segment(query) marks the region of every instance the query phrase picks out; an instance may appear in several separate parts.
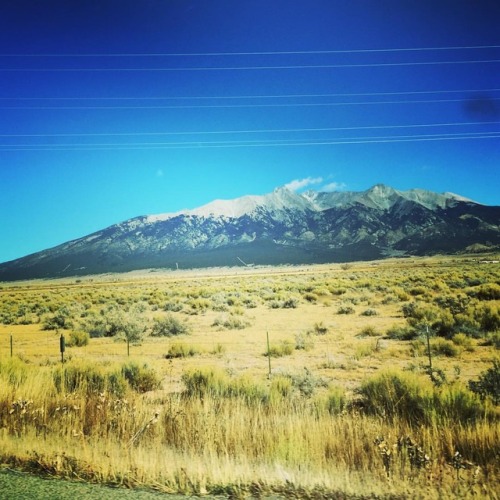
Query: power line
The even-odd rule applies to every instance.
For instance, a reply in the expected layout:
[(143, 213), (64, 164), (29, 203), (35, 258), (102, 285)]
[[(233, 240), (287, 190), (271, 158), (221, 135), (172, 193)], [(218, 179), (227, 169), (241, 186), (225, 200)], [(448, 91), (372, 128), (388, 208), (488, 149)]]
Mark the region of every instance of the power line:
[(217, 71), (282, 70), (313, 69), (360, 68), (383, 67), (400, 67), (436, 65), (451, 65), (482, 64), (499, 63), (500, 59), (488, 59), (484, 60), (468, 60), (446, 61), (399, 62), (387, 63), (354, 63), (334, 64), (312, 65), (291, 65), (269, 66), (250, 66), (228, 67), (189, 67), (167, 68), (163, 67), (149, 68), (0, 68), (0, 72), (164, 72)]
[(112, 96), (106, 97), (102, 96), (94, 97), (28, 97), (17, 96), (11, 97), (0, 96), (0, 100), (45, 100), (67, 101), (80, 100), (84, 101), (101, 100), (119, 101), (122, 100), (220, 100), (273, 99), (296, 98), (315, 98), (338, 97), (377, 96), (408, 95), (442, 94), (453, 93), (476, 93), (476, 94), (500, 91), (500, 88), (491, 88), (487, 89), (438, 90), (416, 91), (380, 92), (336, 93), (314, 94), (299, 94), (251, 95), (219, 96), (156, 96), (134, 97), (130, 96), (120, 97)]
[[(19, 110), (130, 110), (139, 109), (143, 110), (168, 109), (226, 109), (249, 108), (279, 108), (302, 107), (328, 107), (343, 106), (366, 105), (405, 104), (422, 104), (441, 103), (464, 102), (464, 99), (427, 99), (425, 100), (403, 100), (381, 101), (330, 102), (328, 103), (263, 103), (241, 104), (203, 104), (181, 105), (127, 106), (33, 106), (4, 106), (0, 105), (0, 109)], [(489, 100), (500, 100), (500, 97), (490, 97)]]
[(393, 48), (367, 49), (306, 50), (292, 51), (259, 51), (237, 52), (216, 52), (194, 53), (92, 53), (70, 53), (66, 54), (58, 53), (44, 53), (18, 54), (12, 53), (4, 54), (0, 54), (0, 57), (27, 57), (31, 58), (38, 57), (55, 57), (53, 58), (74, 57), (82, 58), (85, 57), (127, 57), (210, 57), (231, 56), (280, 55), (311, 55), (334, 54), (373, 53), (408, 52), (437, 51), (472, 50), (494, 49), (500, 48), (500, 45), (481, 45), (479, 46), (461, 46), (427, 47)]
[(176, 143), (140, 143), (118, 144), (86, 144), (36, 145), (17, 144), (0, 146), (0, 151), (91, 151), (114, 150), (145, 150), (170, 149), (230, 148), (251, 147), (286, 147), (330, 145), (355, 144), (386, 143), (455, 140), (500, 138), (500, 132), (472, 133), (466, 133), (451, 134), (429, 134), (417, 135), (395, 136), (352, 137), (330, 140), (326, 139), (310, 140), (273, 140), (239, 141), (221, 141), (215, 142), (195, 141)]
[(0, 134), (0, 137), (111, 137), (120, 136), (124, 137), (139, 136), (164, 136), (169, 135), (173, 136), (184, 135), (210, 135), (233, 134), (283, 133), (321, 132), (334, 131), (347, 131), (362, 130), (385, 129), (403, 129), (429, 127), (485, 126), (485, 124), (492, 125), (500, 124), (500, 121), (492, 121), (490, 122), (452, 122), (424, 124), (390, 125), (379, 125), (340, 127), (310, 128), (262, 129), (236, 130), (216, 131), (178, 131), (144, 132), (80, 133), (29, 134)]

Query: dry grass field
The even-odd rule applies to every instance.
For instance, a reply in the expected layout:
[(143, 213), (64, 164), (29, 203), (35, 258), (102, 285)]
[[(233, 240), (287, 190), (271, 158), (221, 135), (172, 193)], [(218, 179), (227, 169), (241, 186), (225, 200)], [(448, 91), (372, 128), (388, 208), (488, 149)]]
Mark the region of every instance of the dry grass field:
[[(483, 260), (472, 257), (400, 259), (345, 265), (146, 272), (0, 284), (0, 463), (30, 471), (82, 480), (196, 495), (217, 494), (235, 497), (278, 495), (306, 498), (383, 497), (400, 498), (450, 498), (474, 496), (496, 498), (500, 489), (499, 349), (500, 345), (500, 266), (496, 255)], [(60, 335), (65, 337), (64, 364), (60, 352)]]

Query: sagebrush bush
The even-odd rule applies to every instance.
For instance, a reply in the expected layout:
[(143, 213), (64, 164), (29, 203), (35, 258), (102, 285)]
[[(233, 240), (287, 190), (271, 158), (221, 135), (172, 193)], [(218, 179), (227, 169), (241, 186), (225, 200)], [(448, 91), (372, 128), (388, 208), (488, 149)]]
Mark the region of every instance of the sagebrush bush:
[(469, 382), (469, 388), (483, 399), (490, 397), (495, 405), (500, 405), (500, 358), (493, 361), (493, 365), (479, 376), (479, 380)]
[(168, 353), (164, 355), (166, 359), (171, 359), (192, 357), (200, 353), (199, 348), (193, 345), (180, 342), (174, 342), (169, 348)]
[(474, 310), (474, 316), (481, 326), (482, 330), (486, 332), (492, 332), (500, 330), (500, 308), (495, 304), (483, 303)]
[(314, 346), (314, 341), (312, 337), (311, 332), (308, 332), (304, 333), (299, 333), (295, 335), (295, 349), (298, 350), (310, 351)]
[(355, 311), (355, 309), (351, 306), (340, 306), (337, 311), (337, 314), (345, 314), (345, 315), (349, 314), (353, 314)]
[(71, 331), (66, 342), (66, 346), (71, 347), (80, 347), (88, 345), (90, 337), (88, 333), (84, 331), (76, 330), (78, 331)]
[(452, 341), (442, 338), (438, 337), (431, 340), (430, 344), (432, 353), (436, 355), (441, 355), (449, 357), (455, 357), (459, 355), (461, 351), (460, 347)]
[(294, 387), (298, 389), (302, 395), (308, 397), (312, 396), (315, 390), (320, 387), (327, 387), (327, 381), (320, 377), (315, 376), (309, 369), (305, 368), (303, 372), (296, 373), (289, 375), (292, 381)]
[(158, 375), (154, 369), (149, 367), (146, 363), (142, 364), (134, 362), (130, 362), (122, 366), (121, 371), (124, 377), (132, 388), (137, 392), (142, 393), (158, 389), (161, 385), (161, 381)]
[(381, 335), (376, 328), (370, 325), (366, 325), (368, 326), (363, 327), (358, 335), (358, 336), (363, 337), (372, 337), (379, 336)]
[(500, 349), (500, 331), (498, 331), (488, 335), (485, 340), (484, 345), (490, 345), (496, 348), (496, 349)]
[(247, 328), (251, 324), (240, 316), (236, 316), (231, 314), (227, 316), (222, 316), (215, 319), (212, 324), (213, 327), (218, 327), (222, 329), (233, 330), (238, 330)]
[(441, 388), (435, 387), (429, 378), (409, 372), (386, 371), (363, 382), (359, 391), (363, 399), (363, 404), (368, 412), (382, 416), (391, 420), (398, 418), (405, 420), (412, 424), (419, 425), (424, 424), (458, 422), (473, 423), (491, 414), (477, 396), (469, 390), (458, 385), (446, 385)]
[(409, 326), (404, 326), (394, 325), (387, 330), (386, 334), (388, 338), (398, 340), (402, 340), (407, 341), (416, 339), (419, 335), (419, 332), (413, 328)]
[(229, 378), (228, 373), (218, 368), (209, 368), (203, 367), (189, 370), (183, 373), (181, 378), (185, 386), (185, 393), (191, 397), (202, 397), (208, 394), (212, 396), (221, 396), (225, 393)]
[(500, 300), (500, 285), (493, 283), (489, 283), (487, 284), (483, 284), (476, 289), (469, 292), (469, 295), (477, 297), (480, 300)]
[(456, 333), (452, 338), (452, 342), (456, 345), (461, 347), (467, 351), (469, 352), (473, 352), (474, 350), (473, 340), (468, 336), (464, 333)]
[(189, 325), (185, 322), (181, 321), (169, 313), (166, 317), (158, 318), (154, 318), (152, 327), (151, 332), (151, 336), (158, 337), (168, 337), (191, 333)]
[(304, 299), (308, 302), (314, 303), (317, 302), (318, 298), (319, 297), (315, 294), (310, 292), (308, 292), (303, 295)]
[(273, 300), (269, 302), (269, 307), (272, 309), (280, 309), (278, 308), (287, 309), (293, 309), (297, 308), (299, 304), (299, 300), (297, 298), (293, 297), (289, 297), (282, 300)]
[(266, 356), (277, 357), (281, 357), (291, 355), (293, 352), (295, 347), (293, 343), (289, 340), (284, 340), (276, 344), (271, 344), (268, 350), (265, 354)]

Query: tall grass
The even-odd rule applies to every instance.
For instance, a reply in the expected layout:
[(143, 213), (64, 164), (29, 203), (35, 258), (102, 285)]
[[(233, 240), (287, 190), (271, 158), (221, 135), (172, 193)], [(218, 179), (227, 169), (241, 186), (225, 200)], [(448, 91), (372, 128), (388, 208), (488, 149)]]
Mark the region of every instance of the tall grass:
[(364, 382), (359, 391), (362, 396), (368, 412), (389, 419), (390, 421), (403, 420), (413, 425), (432, 424), (445, 426), (457, 423), (468, 424), (474, 424), (480, 421), (496, 419), (497, 414), (489, 404), (481, 401), (479, 397), (466, 388), (457, 383), (437, 388), (427, 376), (414, 374), (410, 372), (386, 371)]
[[(439, 392), (422, 377), (403, 372), (393, 372), (366, 381), (361, 390), (362, 402), (368, 411), (360, 412), (355, 401), (349, 402), (344, 390), (337, 387), (320, 388), (309, 397), (302, 396), (293, 377), (280, 375), (268, 381), (209, 367), (185, 371), (183, 392), (146, 398), (127, 384), (123, 398), (111, 391), (110, 376), (124, 373), (123, 366), (103, 366), (92, 371), (87, 364), (88, 377), (82, 369), (83, 365), (34, 367), (18, 360), (0, 364), (3, 402), (0, 406), (0, 459), (4, 462), (47, 473), (117, 484), (154, 486), (162, 490), (194, 494), (207, 493), (233, 495), (277, 493), (289, 496), (375, 495), (390, 494), (405, 496), (411, 491), (429, 491), (439, 476), (439, 490), (451, 494), (458, 488), (452, 463), (456, 450), (489, 473), (483, 492), (496, 491), (498, 477), (493, 469), (498, 451), (499, 423), (473, 395), (454, 388)], [(396, 450), (399, 437), (409, 436), (429, 457), (426, 474), (416, 475), (402, 447), (389, 462), (378, 444), (382, 436), (389, 449)], [(27, 451), (36, 438), (38, 444), (36, 453)], [(34, 391), (35, 379), (43, 380), (44, 391), (39, 384)], [(387, 484), (387, 473), (398, 480)], [(461, 476), (472, 477), (470, 473), (464, 470)]]

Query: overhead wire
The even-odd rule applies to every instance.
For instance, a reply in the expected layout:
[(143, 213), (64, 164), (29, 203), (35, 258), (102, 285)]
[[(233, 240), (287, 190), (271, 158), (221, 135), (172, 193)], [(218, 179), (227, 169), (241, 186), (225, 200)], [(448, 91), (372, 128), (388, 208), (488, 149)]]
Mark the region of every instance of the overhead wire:
[(434, 47), (405, 47), (399, 48), (357, 49), (338, 49), (316, 50), (282, 51), (258, 51), (236, 52), (174, 53), (65, 53), (42, 53), (20, 54), (12, 53), (0, 54), (0, 57), (77, 57), (81, 58), (86, 57), (219, 57), (223, 56), (288, 55), (313, 55), (336, 54), (373, 53), (412, 52), (439, 51), (468, 50), (479, 50), (500, 48), (500, 45), (480, 45), (478, 46), (456, 46)]
[(387, 67), (405, 67), (418, 66), (441, 65), (491, 64), (500, 63), (500, 59), (483, 59), (479, 60), (429, 61), (394, 62), (376, 63), (356, 63), (326, 64), (263, 66), (224, 66), (182, 67), (117, 68), (10, 68), (0, 68), (0, 72), (61, 72), (65, 73), (70, 72), (175, 72), (190, 72), (213, 71), (252, 71), (275, 70), (319, 69), (360, 68)]
[[(15, 110), (130, 110), (180, 109), (328, 107), (347, 106), (368, 106), (394, 104), (426, 104), (464, 102), (464, 98), (366, 100), (323, 102), (263, 102), (235, 103), (236, 100), (298, 99), (372, 97), (435, 95), (466, 93), (482, 94), (497, 92), (500, 88), (487, 89), (447, 90), (425, 90), (386, 92), (262, 95), (220, 96), (182, 96), (160, 97), (149, 96), (139, 97), (98, 96), (62, 97), (34, 97), (30, 96), (0, 97), (1, 102), (24, 101), (86, 102), (155, 101), (196, 101), (192, 104), (116, 105), (4, 105), (0, 104), (0, 109)], [(83, 144), (18, 144), (0, 144), (1, 151), (13, 150), (17, 147), (32, 151), (37, 149), (47, 151), (59, 148), (80, 147), (87, 150), (92, 147), (115, 148), (227, 147), (289, 146), (377, 142), (390, 142), (430, 140), (484, 139), (497, 137), (497, 132), (465, 132), (457, 133), (398, 136), (357, 137), (313, 140), (309, 139), (280, 140), (276, 139), (237, 141), (187, 141), (176, 143)], [(0, 68), (0, 72), (102, 72), (121, 71), (131, 72), (150, 71), (218, 71), (349, 68), (494, 63), (499, 63), (500, 59), (461, 59), (445, 61), (424, 61), (318, 64), (241, 66), (210, 66), (123, 68)], [(218, 56), (317, 55), (337, 54), (418, 52), (491, 49), (500, 48), (496, 45), (476, 46), (425, 47), (403, 48), (299, 51), (237, 52), (229, 53), (217, 52), (182, 54), (178, 53), (124, 54), (0, 54), (0, 57), (142, 57)], [(357, 127), (337, 127), (306, 129), (275, 129), (193, 132), (139, 132), (29, 134), (0, 134), (1, 138), (14, 137), (84, 137), (225, 134), (299, 132), (384, 129), (398, 129), (418, 127), (469, 126), (483, 124), (485, 122), (460, 122), (443, 124), (389, 125)], [(208, 100), (231, 100), (231, 103), (201, 104), (197, 102)], [(488, 96), (488, 101), (499, 101), (500, 97)]]
[(284, 133), (313, 132), (340, 131), (367, 130), (380, 129), (401, 129), (431, 127), (479, 126), (500, 124), (500, 121), (495, 121), (483, 122), (455, 122), (412, 124), (353, 126), (344, 127), (302, 128), (261, 129), (220, 130), (200, 131), (184, 131), (128, 132), (107, 132), (85, 133), (62, 133), (40, 134), (0, 134), (0, 137), (84, 137), (121, 136), (125, 137), (134, 136), (189, 135), (209, 135), (232, 134)]
[[(226, 109), (249, 108), (281, 108), (304, 107), (326, 107), (368, 105), (405, 104), (419, 104), (442, 103), (463, 102), (465, 99), (427, 99), (425, 100), (403, 100), (381, 101), (366, 101), (313, 103), (262, 103), (240, 104), (203, 104), (181, 105), (125, 106), (39, 106), (8, 106), (0, 105), (0, 109), (19, 110), (89, 110), (122, 110), (145, 109), (149, 110), (162, 109)], [(495, 101), (500, 100), (500, 97), (490, 97), (489, 100)]]
[(407, 91), (385, 92), (361, 92), (339, 93), (296, 94), (230, 95), (211, 95), (203, 96), (199, 95), (187, 96), (146, 96), (142, 97), (126, 96), (121, 97), (115, 96), (77, 96), (73, 97), (69, 96), (56, 96), (52, 97), (48, 96), (37, 97), (29, 96), (0, 96), (0, 100), (62, 100), (66, 101), (71, 100), (82, 100), (86, 101), (91, 100), (205, 100), (270, 99), (299, 98), (351, 97), (368, 96), (416, 95), (431, 94), (454, 94), (458, 93), (463, 94), (482, 94), (490, 92), (499, 92), (500, 88), (489, 88), (485, 89), (468, 89), (438, 90)]
[(101, 143), (79, 144), (49, 144), (45, 145), (13, 144), (0, 145), (0, 151), (73, 151), (106, 150), (161, 149), (190, 149), (213, 148), (260, 147), (314, 146), (319, 145), (359, 144), (376, 143), (407, 142), (428, 141), (500, 138), (500, 131), (492, 132), (467, 132), (411, 135), (385, 136), (351, 137), (332, 139), (300, 140), (291, 140), (287, 139), (273, 140), (219, 141), (193, 141), (158, 143)]

